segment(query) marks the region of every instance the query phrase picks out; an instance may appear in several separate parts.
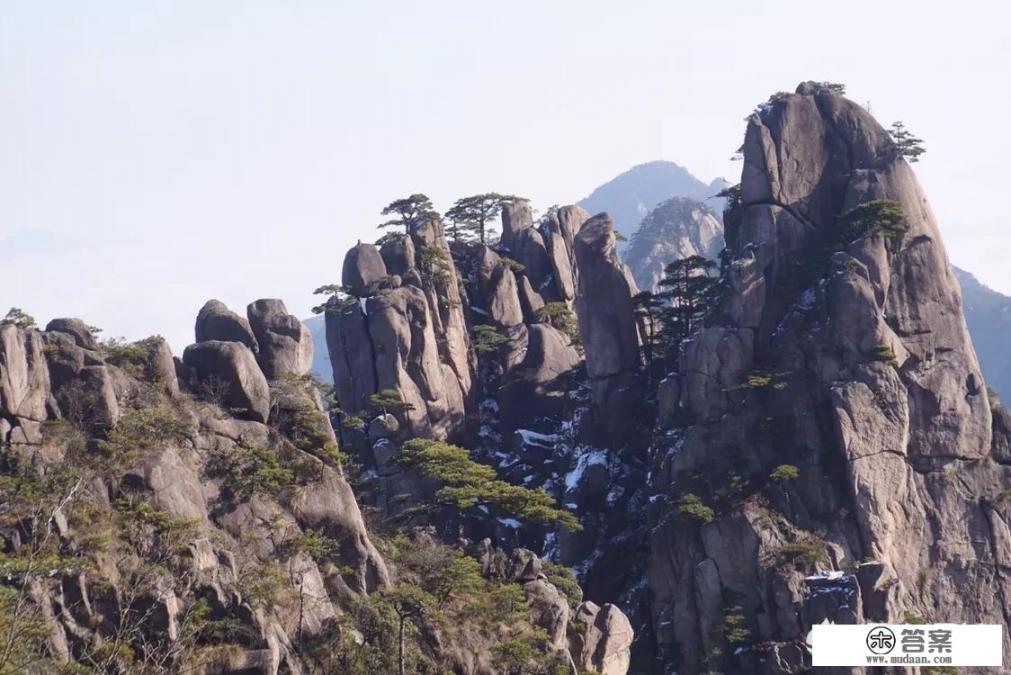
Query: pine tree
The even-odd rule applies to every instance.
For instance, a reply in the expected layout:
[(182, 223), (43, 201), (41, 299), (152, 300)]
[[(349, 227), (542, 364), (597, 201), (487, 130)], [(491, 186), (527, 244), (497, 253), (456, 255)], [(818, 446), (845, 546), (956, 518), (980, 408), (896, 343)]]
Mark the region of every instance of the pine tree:
[(439, 215), (435, 210), (430, 199), (425, 195), (418, 192), (407, 197), (395, 200), (382, 209), (381, 215), (394, 217), (379, 224), (377, 228), (403, 227), (406, 234), (410, 234), (414, 230), (423, 225), (438, 219)]
[(669, 356), (676, 356), (682, 342), (695, 334), (701, 328), (710, 308), (716, 303), (719, 280), (717, 273), (718, 265), (714, 261), (695, 255), (669, 263), (658, 285), (661, 290), (655, 294), (663, 304), (657, 311), (661, 327), (659, 339)]
[(495, 217), (499, 215), (504, 207), (515, 202), (518, 197), (491, 192), (474, 195), (458, 199), (451, 208), (447, 211), (446, 216), (452, 224), (448, 230), (454, 241), (464, 241), (476, 238), (481, 244), (486, 244), (488, 238), (492, 233), (488, 225)]
[(907, 158), (910, 163), (914, 163), (919, 161), (919, 156), (923, 154), (926, 150), (922, 147), (923, 139), (916, 137), (906, 129), (904, 123), (900, 121), (895, 121), (891, 127), (889, 133), (897, 148), (900, 155)]

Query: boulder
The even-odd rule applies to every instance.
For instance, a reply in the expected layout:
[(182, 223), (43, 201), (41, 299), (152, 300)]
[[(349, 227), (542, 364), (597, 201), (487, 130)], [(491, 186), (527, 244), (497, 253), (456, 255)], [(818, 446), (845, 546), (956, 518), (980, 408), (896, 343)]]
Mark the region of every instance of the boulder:
[(515, 233), (511, 249), (511, 257), (524, 267), (522, 274), (528, 278), (534, 290), (549, 301), (558, 301), (561, 297), (554, 280), (552, 263), (543, 236), (533, 227), (523, 229)]
[(288, 313), (283, 302), (277, 299), (260, 299), (247, 306), (247, 315), (259, 347), (257, 360), (268, 379), (277, 379), (287, 375), (301, 376), (307, 374), (312, 365), (313, 351), (312, 337), (305, 325), (294, 316)]
[(533, 623), (547, 631), (549, 649), (557, 652), (567, 648), (567, 631), (570, 615), (570, 609), (567, 598), (555, 586), (543, 579), (536, 579), (523, 584), (523, 589), (526, 596), (530, 614)]
[(513, 272), (491, 248), (482, 247), (478, 256), (477, 279), (482, 305), (481, 309), (493, 324), (502, 327), (516, 326), (523, 323), (523, 312), (518, 295), (516, 277)]
[(270, 410), (270, 392), (266, 379), (250, 349), (242, 343), (211, 340), (188, 346), (183, 353), (183, 363), (194, 369), (199, 382), (205, 390), (220, 398), (220, 403), (225, 407), (241, 409), (243, 415), (258, 422), (267, 422)]
[(570, 256), (573, 256), (574, 239), (582, 226), (591, 216), (586, 210), (579, 206), (573, 205), (567, 205), (559, 208), (550, 213), (544, 228), (545, 232), (560, 235)]
[(602, 675), (626, 675), (631, 662), (631, 647), (634, 637), (634, 632), (628, 619), (616, 605), (606, 604), (600, 607), (591, 602), (583, 602), (577, 610), (574, 618), (587, 626), (582, 648), (578, 656), (579, 663), (583, 670), (596, 672)]
[(391, 275), (398, 275), (402, 277), (415, 269), (415, 247), (411, 237), (405, 235), (393, 238), (383, 243), (380, 249), (380, 254), (385, 265), (386, 272)]
[(542, 562), (538, 556), (530, 550), (522, 548), (518, 548), (513, 550), (508, 562), (507, 578), (511, 581), (523, 583), (530, 582), (536, 580), (541, 573), (542, 569)]
[(528, 200), (518, 199), (514, 203), (506, 205), (503, 209), (501, 215), (502, 224), (501, 245), (511, 250), (516, 236), (519, 232), (533, 227), (533, 220), (532, 211)]
[(46, 332), (58, 332), (70, 336), (77, 346), (90, 351), (97, 351), (99, 347), (98, 343), (91, 331), (90, 327), (80, 319), (76, 318), (57, 318), (50, 321), (45, 328)]
[(247, 319), (229, 310), (223, 302), (212, 299), (207, 301), (198, 313), (195, 326), (195, 339), (197, 343), (213, 340), (222, 341), (232, 341), (242, 343), (255, 353), (258, 351), (258, 345), (252, 329)]
[(353, 295), (360, 297), (368, 296), (375, 292), (375, 285), (386, 277), (388, 272), (382, 256), (379, 251), (373, 244), (359, 243), (348, 251), (344, 259), (342, 273), (342, 285)]

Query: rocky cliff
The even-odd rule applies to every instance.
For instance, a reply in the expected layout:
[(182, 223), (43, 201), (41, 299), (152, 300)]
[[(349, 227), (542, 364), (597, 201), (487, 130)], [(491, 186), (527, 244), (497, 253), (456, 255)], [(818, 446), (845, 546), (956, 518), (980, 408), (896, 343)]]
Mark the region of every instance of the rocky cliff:
[[(748, 118), (740, 194), (727, 205), (719, 294), (698, 329), (660, 360), (646, 346), (659, 318), (641, 312), (633, 271), (619, 258), (612, 216), (569, 205), (536, 220), (527, 202), (513, 199), (502, 210), (502, 239), (489, 245), (447, 240), (437, 215), (346, 253), (340, 287), (322, 309), (334, 386), (321, 392), (306, 375), (313, 360), (313, 336), (276, 300), (257, 300), (241, 315), (212, 299), (199, 311), (193, 343), (175, 360), (164, 341), (100, 342), (80, 319), (57, 319), (41, 331), (26, 324), (0, 327), (0, 440), (2, 444), (2, 626), (20, 626), (34, 638), (0, 648), (0, 671), (18, 661), (38, 673), (72, 664), (102, 672), (394, 672), (809, 673), (805, 636), (815, 622), (1009, 622), (1011, 414), (988, 395), (934, 216), (900, 149), (868, 113), (825, 84), (806, 83), (763, 104)], [(714, 253), (721, 240), (718, 220), (697, 202), (671, 198), (652, 211), (630, 248), (649, 287), (668, 256)]]
[[(529, 667), (541, 672), (573, 663), (581, 671), (623, 673), (627, 669), (630, 628), (618, 608), (586, 602), (565, 572), (524, 549), (501, 550), (487, 540), (469, 545), (433, 541), (421, 527), (395, 534), (380, 526), (370, 532), (342, 466), (345, 462), (318, 387), (306, 375), (312, 360), (312, 336), (278, 299), (253, 301), (243, 317), (214, 299), (199, 310), (193, 343), (175, 360), (164, 340), (156, 337), (134, 343), (96, 340), (91, 328), (79, 319), (55, 319), (43, 331), (28, 325), (0, 325), (0, 543), (4, 584), (0, 588), (0, 672), (225, 673), (412, 672), (494, 673)], [(416, 285), (392, 286), (372, 299), (373, 317), (368, 345), (394, 346), (389, 373), (406, 379), (437, 373), (465, 390), (469, 355), (437, 341), (459, 338), (451, 306), (442, 306), (445, 287), (436, 288), (407, 268)], [(441, 399), (416, 384), (427, 433), (443, 433)], [(466, 405), (462, 392), (454, 402), (459, 413)]]
[[(865, 110), (826, 87), (808, 83), (761, 106), (748, 120), (740, 201), (726, 216), (730, 263), (724, 300), (708, 326), (685, 347), (680, 368), (668, 377), (665, 418), (676, 421), (657, 431), (652, 490), (668, 504), (658, 515), (650, 549), (651, 612), (658, 652), (686, 673), (710, 670), (801, 672), (806, 667), (802, 639), (812, 623), (899, 620), (918, 617), (956, 622), (1007, 622), (1005, 566), (1007, 520), (1004, 412), (993, 414), (963, 317), (959, 288), (951, 272), (933, 215), (911, 170), (887, 134)], [(901, 224), (885, 228), (881, 215), (888, 206), (902, 211)]]

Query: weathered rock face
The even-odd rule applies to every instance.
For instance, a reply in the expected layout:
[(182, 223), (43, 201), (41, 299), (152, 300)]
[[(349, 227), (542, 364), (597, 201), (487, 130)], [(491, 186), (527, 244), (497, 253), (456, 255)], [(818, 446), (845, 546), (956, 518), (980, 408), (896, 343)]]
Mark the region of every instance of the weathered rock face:
[(558, 379), (576, 370), (581, 364), (581, 357), (561, 332), (547, 324), (534, 324), (528, 327), (524, 358), (507, 372), (499, 389), (497, 398), (501, 414), (502, 433), (508, 434), (530, 421), (545, 417), (559, 417), (567, 404), (567, 388)]
[(524, 314), (518, 291), (516, 278), (512, 270), (491, 248), (483, 246), (478, 254), (477, 277), (479, 291), (483, 302), (479, 309), (484, 312), (493, 324), (503, 328), (518, 326), (524, 322)]
[(724, 246), (723, 226), (709, 207), (691, 199), (675, 197), (660, 204), (644, 218), (639, 228), (632, 236), (623, 256), (623, 260), (632, 272), (639, 289), (655, 291), (667, 264), (676, 260), (698, 255), (715, 261)]
[[(825, 86), (809, 83), (762, 106), (748, 121), (740, 204), (726, 220), (730, 265), (721, 315), (686, 347), (679, 370), (665, 381), (662, 406), (668, 441), (657, 453), (653, 489), (670, 500), (654, 531), (649, 562), (657, 647), (685, 674), (714, 669), (737, 672), (799, 672), (808, 657), (798, 646), (812, 623), (901, 620), (904, 612), (939, 621), (1007, 623), (1011, 615), (1005, 579), (990, 572), (1009, 556), (1004, 502), (995, 496), (1011, 472), (994, 459), (991, 410), (962, 315), (959, 289), (952, 276), (933, 215), (911, 171), (884, 130), (861, 108)], [(849, 210), (886, 199), (900, 207), (906, 224), (902, 232), (853, 231)], [(746, 651), (730, 658), (718, 630), (729, 597), (750, 641), (775, 644), (765, 657)], [(684, 502), (687, 494), (717, 509), (710, 516)], [(728, 492), (740, 491), (729, 506), (720, 505)], [(869, 557), (856, 574), (845, 571)]]
[[(335, 449), (335, 438), (317, 393), (297, 378), (274, 381), (272, 391), (241, 331), (230, 341), (206, 339), (187, 348), (179, 371), (195, 377), (184, 381), (188, 396), (181, 397), (171, 352), (164, 340), (150, 338), (121, 349), (115, 343), (99, 345), (81, 320), (61, 318), (42, 331), (0, 326), (0, 429), (5, 477), (17, 482), (66, 470), (80, 482), (64, 496), (50, 496), (60, 504), (49, 524), (74, 555), (85, 555), (88, 571), (48, 572), (30, 577), (24, 597), (26, 613), (45, 623), (49, 653), (68, 663), (108, 642), (110, 632), (129, 625), (124, 603), (138, 616), (146, 650), (164, 642), (171, 648), (185, 638), (185, 618), (202, 598), (214, 620), (226, 618), (242, 637), (227, 636), (222, 667), (257, 673), (306, 672), (292, 641), (320, 634), (335, 620), (340, 603), (390, 584), (390, 575), (365, 528), (356, 500), (337, 463), (320, 459)], [(114, 514), (127, 502), (147, 505), (157, 517), (186, 523), (188, 550), (165, 562), (153, 548), (139, 549), (125, 561), (92, 560), (78, 542), (118, 523)], [(236, 482), (249, 465), (229, 463), (257, 448), (293, 470), (278, 475), (278, 481), (299, 481), (297, 500), (288, 498), (278, 486), (262, 485), (241, 495)], [(251, 304), (252, 325), (262, 330), (260, 355), (280, 363), (277, 336), (298, 338), (278, 300)], [(299, 594), (298, 610), (279, 603), (254, 604), (247, 596), (251, 577), (263, 582), (270, 564), (283, 563), (285, 575), (275, 592)], [(290, 538), (307, 532), (322, 534), (337, 545), (320, 559), (291, 549)], [(30, 531), (4, 526), (0, 540), (10, 555), (22, 555)], [(157, 564), (157, 588), (133, 588), (136, 565)], [(95, 454), (122, 429), (131, 444), (122, 455)], [(28, 479), (15, 470), (15, 459), (32, 461)], [(86, 519), (67, 515), (82, 501), (88, 504)], [(223, 387), (205, 387), (217, 377)]]
[(360, 297), (368, 295), (375, 291), (375, 285), (386, 277), (388, 273), (385, 262), (379, 251), (374, 245), (360, 243), (346, 253), (343, 265), (342, 276), (342, 284), (352, 294)]
[(544, 228), (546, 234), (556, 234), (560, 236), (570, 256), (574, 258), (574, 238), (584, 223), (590, 219), (590, 214), (580, 206), (568, 205), (559, 208), (550, 213)]
[(533, 219), (531, 207), (527, 200), (517, 200), (513, 203), (505, 206), (502, 211), (502, 227), (501, 242), (504, 247), (511, 250), (519, 233), (533, 227)]
[(607, 603), (602, 608), (591, 602), (583, 602), (577, 610), (574, 618), (589, 627), (580, 651), (573, 650), (581, 668), (605, 675), (624, 675), (628, 672), (631, 660), (631, 646), (635, 635), (628, 619), (617, 606)]
[[(418, 228), (408, 236), (395, 238), (384, 245), (382, 256), (372, 245), (360, 244), (349, 252), (344, 265), (344, 286), (359, 294), (359, 302), (332, 303), (326, 317), (327, 339), (338, 398), (344, 410), (355, 414), (366, 409), (369, 396), (385, 389), (396, 390), (408, 406), (400, 433), (445, 438), (460, 432), (473, 405), (474, 370), (476, 365), (464, 316), (466, 298), (460, 293), (458, 278), (440, 222), (430, 222)], [(387, 267), (384, 256), (396, 277), (386, 277)]]
[(195, 338), (197, 343), (212, 340), (240, 342), (250, 348), (255, 354), (258, 350), (258, 345), (252, 329), (247, 319), (229, 310), (225, 304), (217, 299), (208, 300), (198, 313), (195, 328)]
[(242, 410), (250, 419), (260, 422), (267, 422), (270, 406), (270, 393), (266, 378), (260, 369), (252, 352), (242, 343), (211, 340), (188, 346), (184, 352), (183, 363), (194, 369), (201, 384), (210, 395), (219, 397), (224, 405)]
[(615, 237), (610, 218), (601, 213), (584, 223), (575, 239), (574, 248), (579, 274), (577, 305), (580, 332), (585, 350), (587, 372), (593, 383), (595, 414), (611, 441), (621, 441), (635, 421), (635, 414), (642, 392), (638, 374), (640, 360), (638, 339), (632, 298), (638, 291), (627, 269), (620, 261), (615, 250)]
[(313, 350), (312, 338), (307, 328), (295, 316), (288, 314), (284, 303), (277, 299), (260, 299), (247, 306), (247, 315), (258, 344), (257, 360), (268, 379), (276, 379), (287, 375), (300, 376), (307, 374), (312, 364)]
[(20, 329), (14, 326), (1, 326), (0, 331), (0, 414), (13, 418), (21, 418), (33, 421), (41, 421), (47, 419), (47, 407), (51, 396), (49, 374), (44, 355), (44, 345), (40, 331)]

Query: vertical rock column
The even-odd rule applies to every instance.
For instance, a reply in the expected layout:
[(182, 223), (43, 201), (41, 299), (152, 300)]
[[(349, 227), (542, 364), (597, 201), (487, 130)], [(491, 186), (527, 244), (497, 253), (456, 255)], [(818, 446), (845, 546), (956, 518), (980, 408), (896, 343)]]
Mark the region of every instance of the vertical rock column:
[(592, 388), (595, 419), (599, 427), (612, 443), (619, 444), (628, 438), (633, 429), (642, 397), (642, 382), (639, 370), (639, 344), (632, 298), (638, 291), (627, 268), (620, 260), (615, 249), (615, 237), (611, 218), (606, 214), (600, 214), (585, 222), (574, 240), (574, 250), (579, 273), (578, 291), (576, 301), (580, 332), (585, 352), (587, 372), (593, 383)]

